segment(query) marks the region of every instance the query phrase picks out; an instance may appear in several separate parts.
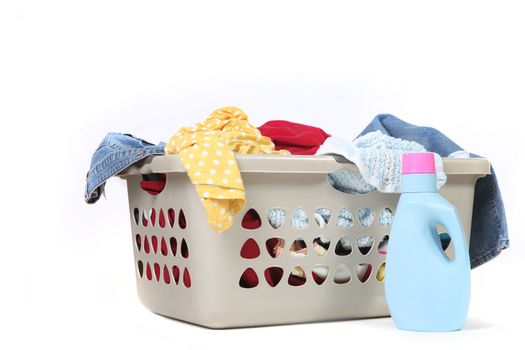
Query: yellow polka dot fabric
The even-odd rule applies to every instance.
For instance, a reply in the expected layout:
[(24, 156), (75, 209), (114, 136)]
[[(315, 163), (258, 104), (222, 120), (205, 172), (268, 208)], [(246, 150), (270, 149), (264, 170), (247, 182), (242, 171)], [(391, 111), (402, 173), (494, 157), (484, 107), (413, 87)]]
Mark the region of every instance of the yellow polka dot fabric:
[(273, 142), (268, 137), (262, 136), (258, 129), (250, 123), (244, 111), (236, 107), (225, 107), (215, 111), (203, 122), (191, 127), (183, 127), (170, 139), (165, 148), (165, 154), (179, 154), (182, 162), (192, 182), (196, 187), (197, 192), (208, 215), (208, 221), (213, 230), (218, 233), (225, 231), (233, 224), (233, 219), (242, 209), (245, 203), (245, 193), (243, 183), (234, 153), (251, 154), (289, 154), (287, 150), (276, 151)]

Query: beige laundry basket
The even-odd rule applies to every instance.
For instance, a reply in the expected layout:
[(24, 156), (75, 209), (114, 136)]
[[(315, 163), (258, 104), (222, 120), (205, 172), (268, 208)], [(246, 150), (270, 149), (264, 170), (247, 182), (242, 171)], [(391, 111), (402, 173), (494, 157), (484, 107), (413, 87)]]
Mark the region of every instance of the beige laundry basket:
[[(362, 195), (347, 194), (334, 190), (327, 181), (327, 174), (337, 170), (358, 171), (353, 164), (337, 162), (329, 156), (241, 155), (236, 155), (246, 190), (247, 202), (242, 213), (235, 218), (233, 226), (221, 234), (213, 232), (207, 222), (207, 216), (178, 156), (153, 156), (139, 167), (135, 166), (120, 175), (127, 180), (138, 293), (143, 304), (155, 313), (212, 328), (240, 327), (385, 316), (389, 315), (384, 296), (381, 266), (385, 261), (384, 242), (391, 228), (378, 220), (389, 208), (394, 214), (399, 195), (374, 192)], [(440, 193), (458, 208), (468, 240), (470, 235), (474, 186), (477, 179), (489, 173), (489, 161), (482, 159), (443, 159), (448, 181)], [(160, 194), (152, 195), (140, 189), (141, 174), (166, 173), (168, 182)], [(243, 215), (253, 208), (261, 218), (261, 227), (247, 230), (241, 226)], [(284, 208), (285, 220), (277, 229), (270, 225), (267, 216), (271, 208)], [(308, 214), (308, 227), (296, 230), (291, 224), (293, 215), (298, 210)], [(327, 208), (331, 214), (327, 226), (321, 227), (313, 216), (318, 208)], [(279, 257), (272, 257), (266, 246), (267, 240), (279, 237), (282, 248)], [(339, 227), (337, 218), (340, 212), (348, 209), (354, 220), (352, 227)], [(259, 246), (260, 254), (254, 258), (243, 258), (240, 253), (244, 245)], [(365, 209), (374, 214), (372, 225), (366, 227), (358, 220)], [(315, 241), (320, 236), (330, 243), (324, 255), (316, 249)], [(374, 243), (371, 247), (360, 249), (358, 242), (361, 236)], [(282, 276), (276, 285), (265, 277), (271, 272)], [(339, 242), (342, 237), (350, 242), (351, 250), (342, 250)], [(258, 280), (257, 286), (243, 284), (241, 276)], [(296, 253), (294, 241), (306, 246), (306, 252)], [(292, 282), (298, 274), (304, 282), (303, 273), (306, 279), (302, 286)], [(325, 271), (322, 281), (311, 271)]]

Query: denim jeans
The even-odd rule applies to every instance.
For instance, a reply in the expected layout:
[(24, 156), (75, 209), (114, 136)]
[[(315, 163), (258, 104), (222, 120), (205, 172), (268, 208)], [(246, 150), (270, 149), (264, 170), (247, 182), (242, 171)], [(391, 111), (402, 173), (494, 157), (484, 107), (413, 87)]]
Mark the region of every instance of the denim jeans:
[[(491, 174), (479, 179), (476, 184), (474, 198), (470, 245), (469, 251), (470, 255), (471, 268), (475, 268), (497, 256), (502, 250), (508, 248), (509, 244), (507, 225), (504, 207), (495, 172), (491, 165)], [(394, 137), (416, 142), (422, 145), (429, 151), (437, 153), (443, 157), (445, 157), (455, 152), (463, 149), (435, 128), (421, 127), (407, 123), (392, 115), (383, 114), (375, 117), (369, 125), (363, 130), (359, 136), (377, 130)], [(480, 157), (475, 155), (471, 156)]]
[(85, 201), (90, 204), (97, 202), (100, 197), (104, 192), (105, 182), (111, 177), (116, 175), (130, 166), (152, 155), (163, 155), (165, 143), (161, 143), (155, 145), (128, 134), (112, 133), (108, 133), (94, 153), (92, 157), (90, 169), (87, 174), (86, 180)]

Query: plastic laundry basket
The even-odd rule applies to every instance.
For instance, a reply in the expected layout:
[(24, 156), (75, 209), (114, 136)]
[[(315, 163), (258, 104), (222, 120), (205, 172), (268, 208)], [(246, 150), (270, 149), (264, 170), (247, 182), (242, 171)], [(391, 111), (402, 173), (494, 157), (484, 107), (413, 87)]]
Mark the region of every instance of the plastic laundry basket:
[[(207, 222), (207, 216), (178, 156), (159, 156), (150, 158), (140, 166), (133, 166), (119, 176), (127, 179), (135, 264), (135, 271), (139, 297), (144, 305), (155, 313), (212, 328), (224, 328), (389, 316), (380, 269), (385, 260), (385, 239), (391, 227), (378, 219), (391, 210), (394, 214), (399, 195), (374, 192), (362, 195), (346, 194), (333, 189), (327, 179), (327, 174), (337, 170), (358, 171), (353, 164), (336, 162), (331, 156), (236, 155), (246, 190), (247, 203), (231, 228), (220, 234), (213, 232)], [(470, 235), (474, 186), (477, 179), (489, 173), (489, 161), (482, 159), (443, 159), (448, 182), (439, 192), (458, 208), (468, 240)], [(141, 189), (142, 174), (167, 173), (166, 186), (160, 194), (152, 195)], [(285, 220), (277, 229), (266, 220), (271, 208), (284, 208)], [(240, 225), (247, 211), (261, 219), (261, 227), (247, 230)], [(291, 219), (298, 210), (308, 215), (308, 227), (300, 230), (292, 227)], [(320, 208), (327, 208), (331, 214), (327, 225), (321, 228), (313, 214)], [(276, 238), (282, 244), (281, 255), (273, 258), (266, 248), (268, 240)], [(337, 218), (341, 210), (351, 212), (353, 219), (352, 227), (339, 227)], [(325, 255), (319, 257), (313, 243), (319, 236), (330, 243)], [(240, 253), (246, 243), (261, 253), (245, 258)], [(307, 248), (306, 254), (295, 254), (294, 247), (298, 241)], [(298, 270), (307, 278), (301, 286), (293, 282)], [(282, 276), (276, 285), (268, 282), (269, 273)], [(360, 217), (366, 211), (373, 223), (361, 224)], [(311, 273), (320, 269), (327, 272), (323, 281)], [(341, 237), (350, 241), (350, 249), (341, 249)], [(243, 285), (241, 276), (248, 276), (256, 285)], [(374, 244), (363, 249), (358, 243), (362, 238)]]

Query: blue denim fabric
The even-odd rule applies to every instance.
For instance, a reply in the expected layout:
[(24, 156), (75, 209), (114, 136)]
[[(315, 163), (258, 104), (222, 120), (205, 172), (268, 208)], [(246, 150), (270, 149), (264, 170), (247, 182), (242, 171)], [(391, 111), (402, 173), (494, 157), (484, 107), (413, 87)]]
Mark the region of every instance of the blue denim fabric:
[[(475, 268), (497, 256), (502, 250), (508, 248), (509, 244), (507, 225), (504, 207), (495, 172), (491, 165), (491, 174), (479, 179), (476, 184), (474, 198), (470, 245), (469, 251), (470, 255), (471, 268)], [(447, 156), (456, 151), (463, 149), (439, 131), (433, 128), (416, 126), (405, 122), (392, 115), (383, 114), (375, 117), (359, 136), (377, 130), (394, 137), (416, 142), (422, 145), (429, 151), (437, 153), (443, 157)], [(480, 157), (475, 155), (471, 156)]]
[(87, 174), (86, 180), (85, 201), (90, 204), (95, 203), (104, 192), (105, 182), (111, 177), (119, 173), (128, 167), (152, 155), (164, 154), (164, 149), (165, 143), (160, 143), (155, 145), (128, 134), (112, 133), (108, 133), (92, 156), (90, 169)]

